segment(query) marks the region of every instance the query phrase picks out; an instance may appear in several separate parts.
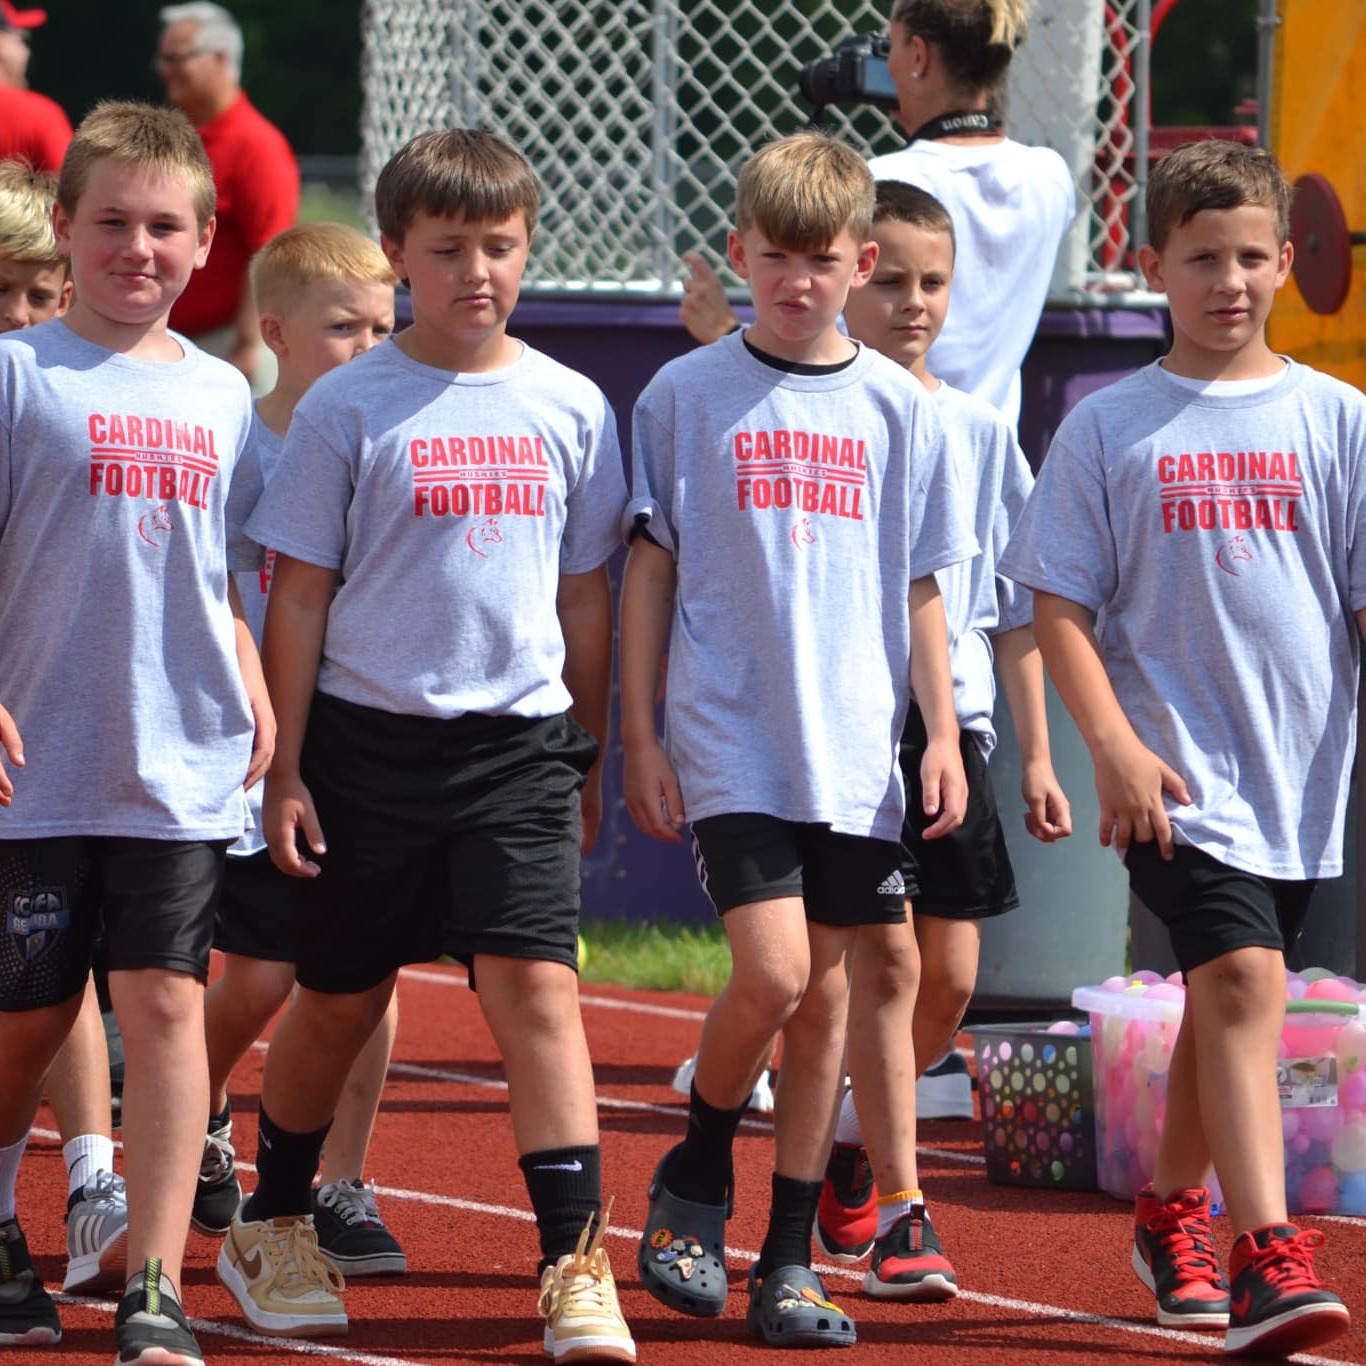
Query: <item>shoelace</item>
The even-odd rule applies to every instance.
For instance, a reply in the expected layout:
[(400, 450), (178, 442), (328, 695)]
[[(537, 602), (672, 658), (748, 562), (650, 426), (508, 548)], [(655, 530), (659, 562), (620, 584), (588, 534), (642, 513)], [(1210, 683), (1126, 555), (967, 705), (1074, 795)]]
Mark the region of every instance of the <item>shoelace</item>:
[(283, 1275), (296, 1283), (302, 1280), (308, 1288), (324, 1288), (339, 1294), (345, 1287), (344, 1277), (320, 1251), (316, 1231), (310, 1223), (301, 1219), (283, 1228), (270, 1225), (261, 1244), (263, 1254), (271, 1265), (270, 1288), (277, 1288)]
[(319, 1193), (319, 1203), (325, 1207), (331, 1209), (349, 1226), (368, 1223), (382, 1224), (379, 1214), (373, 1185), (354, 1184), (348, 1181), (342, 1181), (323, 1188)]
[(126, 1204), (126, 1187), (124, 1178), (106, 1170), (101, 1170), (83, 1187), (81, 1203), (87, 1203), (105, 1206)]
[(1324, 1235), (1319, 1230), (1300, 1230), (1291, 1238), (1269, 1240), (1265, 1248), (1260, 1248), (1251, 1260), (1250, 1265), (1255, 1267), (1258, 1275), (1278, 1291), (1292, 1293), (1302, 1290), (1319, 1290), (1323, 1284), (1313, 1268), (1313, 1250), (1325, 1243)]
[(215, 1182), (233, 1171), (235, 1152), (230, 1140), (231, 1124), (218, 1129), (210, 1129), (206, 1136), (206, 1142), (199, 1175), (200, 1181)]
[(1172, 1262), (1179, 1283), (1205, 1283), (1223, 1289), (1223, 1277), (1207, 1220), (1194, 1211), (1178, 1205), (1164, 1205), (1148, 1222), (1146, 1230), (1160, 1242), (1164, 1252)]
[(590, 1218), (580, 1235), (575, 1253), (559, 1267), (542, 1292), (538, 1304), (539, 1313), (548, 1319), (563, 1314), (620, 1317), (608, 1255), (603, 1245), (613, 1200), (609, 1201), (599, 1219), (596, 1232), (589, 1243), (589, 1230), (594, 1222)]

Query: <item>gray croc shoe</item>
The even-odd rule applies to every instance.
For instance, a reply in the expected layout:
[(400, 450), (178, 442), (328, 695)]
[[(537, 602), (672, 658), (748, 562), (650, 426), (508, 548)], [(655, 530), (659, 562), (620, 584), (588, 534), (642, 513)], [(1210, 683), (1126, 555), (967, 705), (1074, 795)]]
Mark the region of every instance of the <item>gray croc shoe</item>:
[(715, 1205), (698, 1203), (675, 1197), (664, 1185), (663, 1172), (673, 1150), (657, 1166), (649, 1190), (649, 1208), (643, 1236), (639, 1245), (637, 1265), (641, 1282), (654, 1298), (674, 1310), (696, 1317), (717, 1317), (724, 1312), (728, 1291), (724, 1257), (724, 1228), (731, 1211), (730, 1203)]
[(775, 1269), (759, 1281), (751, 1268), (749, 1280), (749, 1304), (746, 1325), (770, 1346), (784, 1348), (852, 1347), (856, 1342), (855, 1324), (845, 1312), (826, 1298), (826, 1291), (818, 1275), (808, 1267), (794, 1265)]

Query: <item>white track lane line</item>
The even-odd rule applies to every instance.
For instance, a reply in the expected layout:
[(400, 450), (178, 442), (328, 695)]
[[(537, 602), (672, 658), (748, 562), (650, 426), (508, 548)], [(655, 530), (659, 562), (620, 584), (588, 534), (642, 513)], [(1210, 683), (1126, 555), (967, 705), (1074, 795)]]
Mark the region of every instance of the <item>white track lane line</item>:
[[(1034, 1301), (960, 1290), (956, 1299), (1029, 1317), (1059, 1319), (1069, 1324), (1095, 1326), (1130, 1335), (1204, 1347), (1218, 1341), (1216, 1335), (1185, 1332)], [(219, 1320), (190, 1320), (195, 1330), (304, 1355), (326, 1356), (339, 1361), (354, 1361), (366, 1366), (423, 1366), (419, 1359), (383, 1356), (305, 1340), (268, 1337)], [(377, 1185), (376, 1193), (387, 1198), (528, 1223), (533, 1222), (533, 1215), (525, 1210), (458, 1197)], [(863, 1271), (814, 1261), (813, 1268), (824, 1277), (856, 1285), (862, 1282)], [(1356, 1366), (1340, 1359), (1299, 1354), (1293, 1359), (1309, 1366)], [(609, 1224), (609, 1235), (637, 1245), (642, 1237), (643, 1230)], [(59, 1301), (114, 1312), (116, 1304), (60, 1294)], [(748, 1265), (758, 1260), (757, 1251), (727, 1245), (727, 1258)], [(57, 1140), (56, 1132), (33, 1129), (32, 1136)], [(255, 1165), (239, 1161), (236, 1165), (240, 1171), (255, 1173)]]

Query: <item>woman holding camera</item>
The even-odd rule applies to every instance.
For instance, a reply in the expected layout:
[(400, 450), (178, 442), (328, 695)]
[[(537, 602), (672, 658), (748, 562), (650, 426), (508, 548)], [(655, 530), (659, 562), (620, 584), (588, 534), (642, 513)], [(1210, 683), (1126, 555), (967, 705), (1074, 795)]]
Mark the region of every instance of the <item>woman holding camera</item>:
[[(1028, 32), (1025, 0), (894, 0), (890, 25), (888, 66), (900, 103), (893, 117), (912, 139), (907, 147), (869, 162), (875, 178), (911, 182), (942, 201), (953, 221), (958, 242), (952, 308), (929, 359), (933, 373), (955, 387), (987, 399), (1015, 426), (1020, 412), (1020, 368), (1038, 324), (1060, 244), (1076, 212), (1076, 191), (1068, 166), (1056, 152), (1015, 142), (1004, 135), (999, 114), (1009, 63)], [(683, 257), (692, 271), (679, 316), (697, 341), (710, 342), (737, 325), (718, 278), (694, 252)]]

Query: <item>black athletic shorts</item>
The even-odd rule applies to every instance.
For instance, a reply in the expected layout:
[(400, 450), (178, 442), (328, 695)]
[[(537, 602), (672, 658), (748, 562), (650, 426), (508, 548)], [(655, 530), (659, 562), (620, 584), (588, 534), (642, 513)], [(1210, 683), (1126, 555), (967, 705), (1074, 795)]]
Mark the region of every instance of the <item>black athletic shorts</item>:
[(902, 870), (914, 913), (950, 919), (975, 920), (999, 915), (1019, 906), (1019, 897), (985, 755), (971, 732), (960, 731), (960, 751), (967, 779), (968, 799), (964, 823), (949, 834), (927, 841), (920, 835), (933, 821), (924, 815), (920, 766), (928, 739), (921, 710), (911, 703), (899, 752), (906, 792), (907, 812), (901, 837)]
[(82, 991), (91, 968), (95, 941), (101, 937), (109, 971), (157, 968), (188, 973), (203, 982), (207, 977), (215, 908), (220, 893), (228, 841), (181, 841), (102, 836), (0, 841), (0, 906), (5, 920), (0, 950), (0, 1011), (24, 1011), (57, 1004)]
[(792, 822), (761, 813), (733, 813), (704, 818), (692, 823), (694, 857), (701, 884), (720, 916), (737, 907), (779, 898), (802, 897), (807, 920), (836, 927), (901, 923), (906, 921), (904, 886), (896, 842), (833, 832), (828, 825)]
[(1275, 880), (1235, 869), (1190, 846), (1176, 844), (1172, 861), (1163, 860), (1155, 842), (1130, 844), (1126, 858), (1132, 892), (1167, 926), (1176, 960), (1184, 973), (1227, 953), (1247, 947), (1267, 947), (1289, 953), (1300, 937), (1316, 880)]
[(228, 857), (222, 893), (214, 923), (213, 946), (221, 951), (252, 959), (293, 964), (295, 957), (295, 880), (277, 869), (265, 850), (249, 855)]
[(596, 741), (567, 714), (537, 719), (469, 714), (450, 719), (397, 715), (347, 702), (320, 692), (314, 696), (301, 757), (301, 776), (312, 794), (327, 845), (318, 878), (295, 880), (296, 979), (308, 989), (337, 994), (364, 992), (404, 964), (431, 960), (445, 953), (471, 967), (477, 954), (550, 961), (576, 967), (582, 822), (579, 793), (598, 751)]

